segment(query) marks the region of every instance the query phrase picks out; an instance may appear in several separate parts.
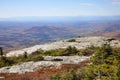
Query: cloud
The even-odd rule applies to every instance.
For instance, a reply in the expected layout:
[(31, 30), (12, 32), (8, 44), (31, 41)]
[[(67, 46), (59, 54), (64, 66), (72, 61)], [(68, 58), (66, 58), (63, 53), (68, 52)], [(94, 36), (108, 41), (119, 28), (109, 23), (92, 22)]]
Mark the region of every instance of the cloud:
[(120, 0), (113, 0), (112, 3), (112, 4), (116, 5), (120, 5)]
[(95, 4), (89, 3), (80, 3), (80, 5), (85, 6), (93, 6)]

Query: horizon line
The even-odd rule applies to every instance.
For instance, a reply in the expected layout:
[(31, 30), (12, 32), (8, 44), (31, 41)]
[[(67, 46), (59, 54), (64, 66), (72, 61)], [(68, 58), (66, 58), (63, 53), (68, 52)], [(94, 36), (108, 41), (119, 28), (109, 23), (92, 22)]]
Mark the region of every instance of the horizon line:
[(77, 16), (20, 16), (8, 17), (0, 17), (0, 19), (5, 19), (14, 18), (18, 18), (31, 17), (111, 17), (120, 16), (120, 15), (86, 15), (88, 16), (84, 15), (77, 15), (79, 16), (75, 15)]

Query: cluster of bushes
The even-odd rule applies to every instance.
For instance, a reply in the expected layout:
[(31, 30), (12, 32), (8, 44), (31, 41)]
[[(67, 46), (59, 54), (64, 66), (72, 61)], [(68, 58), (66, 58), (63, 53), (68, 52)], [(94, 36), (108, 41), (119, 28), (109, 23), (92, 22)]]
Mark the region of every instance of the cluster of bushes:
[(63, 74), (56, 74), (50, 77), (50, 80), (120, 80), (120, 48), (113, 48), (109, 46), (111, 45), (102, 45), (104, 46), (95, 48), (93, 52), (94, 52), (94, 56), (93, 57), (92, 56), (90, 60), (92, 64), (82, 68), (75, 70), (73, 70)]
[(32, 55), (37, 55), (38, 54), (44, 56), (72, 56), (76, 55), (81, 56), (88, 56), (94, 53), (94, 52), (96, 48), (97, 47), (94, 47), (92, 46), (85, 49), (77, 49), (76, 47), (68, 46), (67, 48), (63, 49), (50, 50), (46, 51), (41, 50), (41, 49), (33, 53)]
[(16, 63), (17, 62), (11, 59), (12, 58), (7, 58), (3, 56), (1, 57), (0, 58), (0, 67), (8, 66), (12, 66), (11, 65)]
[(78, 77), (80, 77), (76, 75), (78, 74), (74, 71), (76, 70), (71, 69), (67, 72), (69, 73), (65, 73), (61, 75), (57, 74), (54, 75), (50, 77), (50, 80), (79, 80)]
[(62, 49), (56, 49), (58, 50), (52, 50), (46, 51), (42, 54), (44, 55), (47, 56), (58, 56), (62, 55), (62, 54), (64, 50)]
[(72, 47), (70, 46), (65, 49), (61, 49), (53, 50), (46, 51), (42, 54), (44, 55), (53, 56), (68, 56), (75, 55), (79, 52), (76, 47)]
[(0, 59), (0, 67), (9, 66), (11, 66), (19, 63), (31, 61), (37, 61), (44, 60), (44, 58), (42, 56), (38, 55), (34, 56), (30, 55), (28, 57), (27, 52), (25, 52), (24, 55), (20, 55), (19, 57), (13, 56), (14, 57), (9, 57), (1, 56)]

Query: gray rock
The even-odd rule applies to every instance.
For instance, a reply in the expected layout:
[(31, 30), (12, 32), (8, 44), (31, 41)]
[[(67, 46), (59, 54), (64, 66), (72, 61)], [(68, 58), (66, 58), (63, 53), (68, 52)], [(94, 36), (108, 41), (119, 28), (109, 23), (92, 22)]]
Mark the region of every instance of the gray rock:
[[(89, 57), (82, 56), (84, 57), (76, 56), (62, 56), (64, 57), (60, 56), (56, 57), (49, 56), (45, 56), (45, 60), (50, 60), (48, 61), (40, 61), (36, 62), (30, 61), (32, 62), (26, 62), (13, 66), (0, 68), (0, 73), (19, 73), (19, 74), (27, 72), (33, 72), (38, 69), (40, 68), (51, 67), (58, 67), (63, 64), (76, 64), (82, 61), (89, 59)], [(50, 61), (57, 58), (58, 59), (63, 59), (63, 61)]]

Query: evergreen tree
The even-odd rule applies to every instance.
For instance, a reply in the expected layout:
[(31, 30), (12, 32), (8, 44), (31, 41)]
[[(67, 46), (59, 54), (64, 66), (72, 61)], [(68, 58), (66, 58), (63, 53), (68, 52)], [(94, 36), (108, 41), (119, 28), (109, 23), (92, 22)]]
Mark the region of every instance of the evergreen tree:
[(3, 50), (1, 46), (0, 49), (0, 56), (3, 56)]
[(26, 58), (28, 57), (27, 52), (24, 52), (24, 53), (23, 57)]

